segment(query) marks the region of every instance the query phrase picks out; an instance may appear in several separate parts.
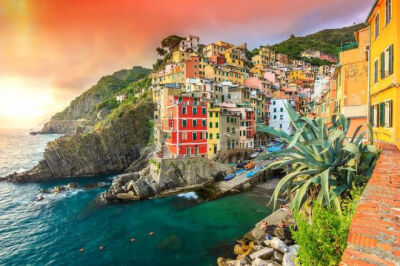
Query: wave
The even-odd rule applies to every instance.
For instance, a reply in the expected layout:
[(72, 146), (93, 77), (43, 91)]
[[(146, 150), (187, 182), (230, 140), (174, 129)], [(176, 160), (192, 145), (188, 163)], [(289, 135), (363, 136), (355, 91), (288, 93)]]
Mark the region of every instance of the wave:
[(181, 198), (192, 199), (198, 200), (196, 199), (198, 199), (198, 195), (194, 192), (189, 192), (185, 193), (179, 194), (177, 196)]

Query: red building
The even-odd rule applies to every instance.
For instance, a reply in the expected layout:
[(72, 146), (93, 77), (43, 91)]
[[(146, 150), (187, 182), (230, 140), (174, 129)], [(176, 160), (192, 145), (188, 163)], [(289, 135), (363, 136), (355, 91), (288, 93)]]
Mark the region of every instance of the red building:
[(171, 97), (167, 107), (168, 113), (168, 123), (163, 125), (163, 131), (167, 133), (166, 144), (171, 154), (176, 157), (185, 156), (207, 156), (207, 103), (200, 98), (182, 95), (176, 95)]
[(226, 62), (225, 56), (224, 56), (221, 54), (217, 54), (215, 55), (214, 55), (208, 58), (209, 61), (215, 64), (220, 65), (225, 64)]
[(200, 68), (200, 57), (198, 56), (191, 56), (191, 57), (185, 60), (185, 64), (186, 78), (199, 78), (201, 69)]

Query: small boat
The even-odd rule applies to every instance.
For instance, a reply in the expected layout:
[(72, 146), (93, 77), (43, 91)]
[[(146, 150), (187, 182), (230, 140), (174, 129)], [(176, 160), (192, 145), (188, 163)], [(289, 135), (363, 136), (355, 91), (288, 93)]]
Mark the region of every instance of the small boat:
[(246, 172), (246, 170), (245, 169), (241, 169), (237, 171), (234, 173), (237, 175), (239, 175)]
[(249, 170), (250, 169), (254, 168), (255, 167), (255, 163), (253, 161), (249, 163), (245, 166), (245, 169)]
[(224, 178), (224, 181), (228, 181), (232, 179), (236, 176), (236, 173), (232, 173), (228, 175)]
[(247, 173), (246, 176), (248, 178), (255, 176), (258, 172), (264, 168), (263, 166), (259, 166), (257, 167), (253, 170)]
[(252, 159), (256, 158), (259, 154), (260, 153), (256, 152), (250, 155), (251, 160)]
[(236, 166), (236, 168), (244, 168), (249, 162), (248, 161), (246, 162), (238, 163)]

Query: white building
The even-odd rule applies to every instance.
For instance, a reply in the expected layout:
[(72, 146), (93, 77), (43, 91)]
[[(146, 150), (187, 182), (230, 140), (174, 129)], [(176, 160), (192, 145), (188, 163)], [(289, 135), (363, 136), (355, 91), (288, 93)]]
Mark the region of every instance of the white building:
[(294, 105), (295, 103), (286, 99), (277, 99), (273, 98), (272, 100), (271, 98), (271, 104), (269, 108), (270, 112), (269, 121), (269, 126), (275, 129), (281, 130), (288, 134), (292, 134), (294, 132), (293, 131), (290, 125), (290, 119), (289, 114), (286, 107), (290, 104)]
[(116, 98), (117, 101), (120, 102), (124, 101), (127, 97), (125, 94), (120, 94), (122, 95), (117, 95)]
[(179, 50), (181, 51), (185, 51), (190, 50), (194, 52), (197, 52), (198, 50), (199, 41), (199, 37), (193, 35), (189, 35), (187, 38), (181, 41), (180, 40), (179, 46)]

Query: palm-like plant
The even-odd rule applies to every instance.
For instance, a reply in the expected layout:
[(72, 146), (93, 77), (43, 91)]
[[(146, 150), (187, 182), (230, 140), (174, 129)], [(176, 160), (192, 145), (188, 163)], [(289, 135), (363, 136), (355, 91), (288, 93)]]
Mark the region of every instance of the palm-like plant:
[(287, 108), (295, 134), (289, 135), (282, 131), (265, 126), (258, 126), (256, 131), (268, 133), (282, 139), (288, 144), (286, 149), (258, 157), (262, 158), (281, 157), (278, 161), (271, 163), (267, 168), (289, 168), (288, 174), (282, 178), (276, 187), (272, 197), (275, 207), (280, 191), (284, 188), (288, 196), (293, 196), (291, 203), (291, 208), (297, 210), (301, 208), (306, 199), (317, 201), (325, 206), (330, 206), (341, 212), (340, 197), (354, 186), (358, 186), (366, 182), (372, 174), (379, 151), (372, 143), (372, 138), (368, 141), (372, 144), (367, 144), (363, 142), (366, 132), (359, 134), (362, 126), (358, 127), (350, 140), (346, 137), (349, 129), (350, 121), (341, 114), (332, 116), (330, 126), (326, 125), (323, 118), (313, 119), (302, 117), (294, 110), (292, 106), (288, 104)]

